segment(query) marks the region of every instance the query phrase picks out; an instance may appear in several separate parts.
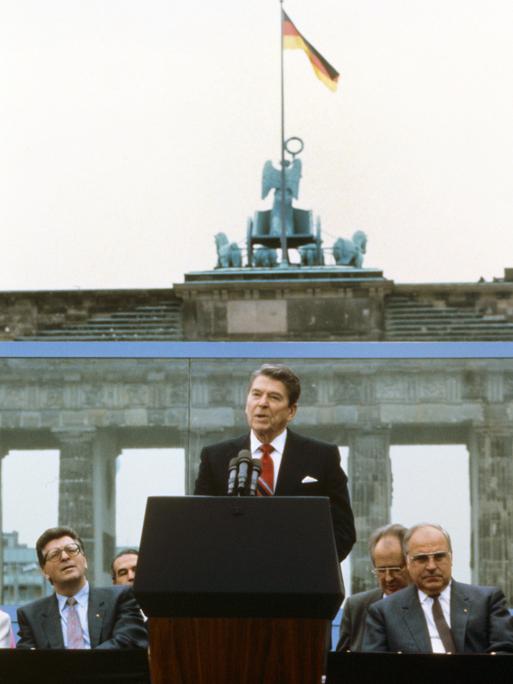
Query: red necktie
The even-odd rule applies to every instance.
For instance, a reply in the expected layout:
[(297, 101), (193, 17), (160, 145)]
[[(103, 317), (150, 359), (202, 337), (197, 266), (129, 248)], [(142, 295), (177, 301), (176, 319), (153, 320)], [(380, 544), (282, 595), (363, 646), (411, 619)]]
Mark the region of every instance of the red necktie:
[(275, 448), (269, 444), (264, 444), (260, 447), (262, 452), (261, 463), (262, 467), (261, 474), (258, 480), (257, 491), (257, 496), (272, 496), (274, 491), (274, 465), (273, 460), (270, 454)]

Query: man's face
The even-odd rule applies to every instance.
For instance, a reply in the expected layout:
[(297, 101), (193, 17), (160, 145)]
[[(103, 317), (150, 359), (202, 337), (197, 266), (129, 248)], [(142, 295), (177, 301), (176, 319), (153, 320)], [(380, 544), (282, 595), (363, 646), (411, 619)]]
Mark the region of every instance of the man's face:
[(384, 594), (389, 595), (403, 588), (409, 584), (410, 580), (407, 569), (400, 542), (397, 537), (385, 536), (380, 539), (376, 545), (373, 554), (374, 568), (377, 579)]
[(407, 560), (408, 569), (412, 580), (422, 591), (429, 595), (439, 594), (450, 582), (452, 573), (452, 559), (447, 540), (443, 534), (435, 528), (425, 527), (417, 530), (410, 539)]
[(264, 375), (259, 375), (254, 380), (249, 390), (246, 403), (245, 412), (248, 424), (263, 443), (269, 443), (284, 430), (289, 422), (295, 416), (297, 405), (289, 406), (288, 391), (282, 382)]
[(138, 554), (125, 554), (115, 559), (113, 566), (113, 572), (114, 576), (113, 580), (113, 584), (133, 584), (134, 582), (138, 558)]
[[(80, 551), (75, 554), (70, 551), (66, 551), (65, 547), (77, 545), (77, 541), (67, 535), (48, 542), (42, 550), (43, 556), (46, 560), (42, 569), (45, 575), (53, 584), (58, 593), (66, 594), (73, 589), (73, 593), (85, 584), (85, 574), (87, 567), (87, 561), (85, 555)], [(60, 549), (60, 553), (51, 559), (48, 559), (48, 554)]]

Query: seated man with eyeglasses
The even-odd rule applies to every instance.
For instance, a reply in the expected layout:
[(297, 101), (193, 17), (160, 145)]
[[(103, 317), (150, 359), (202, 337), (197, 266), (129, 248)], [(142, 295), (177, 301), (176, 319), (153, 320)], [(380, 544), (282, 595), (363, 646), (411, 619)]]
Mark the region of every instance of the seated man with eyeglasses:
[(370, 606), (368, 612), (363, 645), (363, 651), (381, 652), (424, 653), (513, 653), (513, 618), (509, 613), (503, 592), (495, 587), (487, 587), (460, 583), (452, 578), (452, 547), (449, 535), (440, 525), (423, 523), (410, 528), (404, 536), (403, 545), (412, 584), (391, 596)]
[(337, 647), (337, 651), (361, 651), (368, 607), (379, 600), (386, 597), (407, 586), (410, 580), (406, 567), (406, 560), (403, 553), (402, 542), (406, 528), (399, 524), (392, 524), (376, 529), (370, 537), (368, 545), (369, 553), (373, 566), (372, 571), (378, 582), (379, 588), (357, 593), (347, 598), (344, 604), (339, 641)]
[(73, 529), (66, 527), (57, 527), (46, 530), (36, 542), (36, 550), (40, 566), (44, 575), (56, 590), (52, 596), (37, 600), (18, 609), (19, 637), (17, 648), (26, 649), (113, 649), (146, 648), (148, 644), (147, 632), (137, 604), (129, 587), (92, 588), (86, 580), (87, 561), (82, 540)]

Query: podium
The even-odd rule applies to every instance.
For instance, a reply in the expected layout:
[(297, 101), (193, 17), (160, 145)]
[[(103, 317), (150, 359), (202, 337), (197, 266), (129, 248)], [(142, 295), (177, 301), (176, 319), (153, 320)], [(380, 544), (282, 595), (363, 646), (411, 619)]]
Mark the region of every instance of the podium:
[(330, 624), (343, 599), (343, 585), (336, 552), (328, 498), (322, 497), (192, 497), (149, 497), (147, 504), (134, 591), (143, 610), (149, 618), (150, 650), (150, 670), (153, 684), (230, 684), (282, 684), (320, 683), (329, 644)]

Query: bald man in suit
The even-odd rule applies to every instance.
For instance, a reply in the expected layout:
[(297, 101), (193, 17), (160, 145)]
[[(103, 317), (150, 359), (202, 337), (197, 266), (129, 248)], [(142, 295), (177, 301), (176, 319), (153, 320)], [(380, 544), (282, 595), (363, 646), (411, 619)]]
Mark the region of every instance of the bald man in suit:
[(373, 572), (379, 584), (379, 588), (357, 593), (349, 597), (344, 604), (337, 651), (361, 651), (362, 648), (368, 609), (370, 605), (406, 587), (410, 581), (403, 550), (402, 543), (406, 528), (399, 524), (391, 524), (374, 530), (369, 539), (369, 552), (373, 565)]
[(369, 606), (363, 646), (363, 651), (376, 652), (428, 653), (513, 653), (513, 618), (509, 612), (504, 595), (499, 588), (464, 584), (452, 579), (452, 548), (449, 534), (437, 524), (421, 524), (409, 529), (404, 538), (404, 548), (412, 584), (397, 593)]

